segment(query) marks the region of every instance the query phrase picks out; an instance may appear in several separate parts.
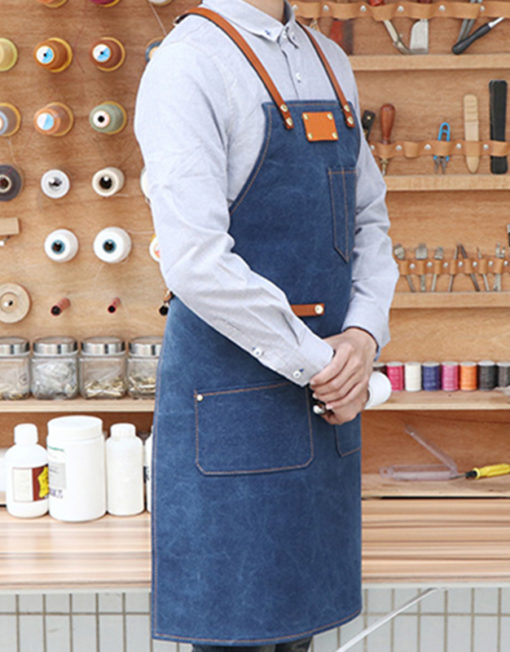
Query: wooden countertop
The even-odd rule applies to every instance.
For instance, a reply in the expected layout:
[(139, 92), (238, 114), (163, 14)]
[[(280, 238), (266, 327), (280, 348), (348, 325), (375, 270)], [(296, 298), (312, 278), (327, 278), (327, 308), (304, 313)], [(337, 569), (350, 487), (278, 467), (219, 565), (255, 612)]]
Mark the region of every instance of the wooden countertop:
[[(492, 583), (499, 584), (510, 582), (510, 499), (384, 499), (363, 501), (363, 581), (369, 583)], [(147, 512), (130, 518), (107, 516), (93, 522), (73, 524), (59, 522), (48, 516), (31, 520), (12, 518), (3, 507), (0, 511), (0, 590), (40, 589), (44, 590), (149, 588), (150, 584), (150, 516)]]

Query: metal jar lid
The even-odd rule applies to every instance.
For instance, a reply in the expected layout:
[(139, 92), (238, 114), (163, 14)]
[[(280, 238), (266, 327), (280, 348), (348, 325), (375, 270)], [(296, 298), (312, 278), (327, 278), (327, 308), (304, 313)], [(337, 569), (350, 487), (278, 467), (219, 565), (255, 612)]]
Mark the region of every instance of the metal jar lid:
[(160, 355), (162, 344), (162, 337), (156, 336), (142, 336), (135, 338), (129, 342), (129, 354), (135, 357), (157, 357)]
[(29, 352), (30, 348), (28, 340), (24, 338), (15, 336), (0, 337), (0, 356), (8, 356), (23, 355)]
[(123, 354), (125, 350), (125, 342), (119, 338), (114, 336), (94, 336), (86, 339), (82, 341), (82, 353), (86, 355), (95, 356), (110, 356)]
[(78, 347), (77, 341), (73, 338), (68, 336), (52, 336), (35, 339), (33, 343), (33, 350), (34, 354), (42, 356), (58, 356), (73, 355), (77, 353)]

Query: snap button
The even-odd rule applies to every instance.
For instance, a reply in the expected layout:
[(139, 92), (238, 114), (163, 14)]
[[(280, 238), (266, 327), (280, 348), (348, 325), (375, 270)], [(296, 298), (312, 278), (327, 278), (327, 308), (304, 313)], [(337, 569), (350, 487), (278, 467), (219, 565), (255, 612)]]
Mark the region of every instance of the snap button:
[(253, 350), (253, 355), (257, 357), (260, 357), (262, 354), (262, 350), (260, 348), (256, 347)]
[(302, 372), (299, 370), (295, 370), (292, 375), (296, 379), (300, 378), (302, 376)]
[(197, 394), (196, 396), (196, 400), (200, 402), (201, 401), (203, 401), (204, 397), (202, 394)]

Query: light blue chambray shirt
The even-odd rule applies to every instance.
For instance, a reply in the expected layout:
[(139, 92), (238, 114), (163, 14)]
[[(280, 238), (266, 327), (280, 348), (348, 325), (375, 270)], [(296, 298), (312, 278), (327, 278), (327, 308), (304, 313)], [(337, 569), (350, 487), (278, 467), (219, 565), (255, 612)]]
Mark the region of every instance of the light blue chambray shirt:
[[(252, 269), (232, 249), (234, 242), (229, 233), (229, 208), (250, 173), (262, 144), (265, 124), (262, 103), (270, 100), (267, 90), (241, 52), (219, 28), (204, 18), (191, 16), (183, 20), (166, 37), (148, 65), (140, 83), (135, 112), (135, 131), (147, 169), (148, 191), (161, 257), (161, 272), (169, 289), (203, 320), (279, 374), (303, 386), (332, 359), (332, 347), (314, 333), (292, 311), (284, 291)], [(382, 348), (389, 340), (388, 313), (398, 274), (387, 233), (389, 223), (385, 201), (385, 183), (363, 137), (357, 167), (356, 227), (353, 258), (353, 284), (345, 323), (338, 325), (338, 333), (354, 325), (371, 333)], [(242, 0), (206, 0), (202, 5), (217, 12), (233, 24), (259, 57), (285, 100), (331, 100), (336, 96), (314, 49), (296, 21), (289, 3), (285, 0), (285, 25)], [(318, 33), (316, 35), (346, 95), (359, 115), (359, 102), (354, 77), (346, 54), (332, 41)], [(295, 275), (307, 273), (304, 265)]]

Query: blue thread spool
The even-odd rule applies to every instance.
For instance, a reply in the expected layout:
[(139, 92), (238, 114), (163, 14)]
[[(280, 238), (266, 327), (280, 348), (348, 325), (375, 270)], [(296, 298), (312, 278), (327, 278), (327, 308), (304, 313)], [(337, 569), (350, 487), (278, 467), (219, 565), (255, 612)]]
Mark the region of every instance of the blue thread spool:
[(422, 364), (422, 386), (424, 391), (436, 391), (440, 390), (441, 386), (440, 375), (440, 366), (439, 362), (431, 361), (427, 361)]

